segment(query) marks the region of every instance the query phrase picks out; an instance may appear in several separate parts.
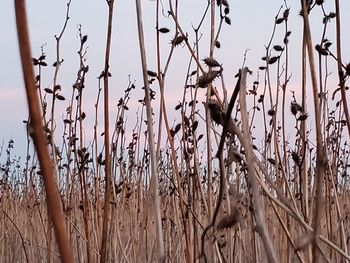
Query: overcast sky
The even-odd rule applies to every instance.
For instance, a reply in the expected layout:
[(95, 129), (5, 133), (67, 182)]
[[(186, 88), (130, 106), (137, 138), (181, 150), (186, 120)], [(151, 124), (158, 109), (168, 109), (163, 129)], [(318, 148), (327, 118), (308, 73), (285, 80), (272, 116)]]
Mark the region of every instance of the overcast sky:
[[(225, 24), (219, 39), (223, 47), (216, 51), (215, 58), (224, 65), (226, 86), (231, 89), (235, 81), (233, 76), (241, 66), (245, 50), (249, 49), (246, 64), (254, 73), (252, 80), (257, 78), (258, 67), (262, 64), (261, 58), (265, 53), (265, 45), (269, 42), (274, 22), (274, 18), (284, 1), (274, 0), (258, 0), (236, 1), (230, 0), (230, 9), (231, 27)], [(62, 40), (61, 53), (64, 62), (59, 73), (59, 82), (62, 87), (62, 94), (69, 97), (79, 64), (77, 53), (79, 42), (77, 35), (78, 24), (82, 25), (83, 34), (88, 34), (87, 63), (90, 69), (86, 81), (86, 97), (85, 106), (87, 114), (92, 113), (97, 91), (97, 77), (103, 69), (107, 14), (107, 6), (105, 0), (72, 0), (68, 26)], [(27, 118), (27, 110), (17, 42), (13, 1), (2, 0), (0, 4), (0, 87), (0, 141), (7, 141), (12, 138), (16, 141), (14, 147), (23, 152), (25, 139), (25, 125), (21, 122)], [(135, 112), (138, 105), (136, 101), (142, 97), (142, 83), (138, 44), (134, 0), (115, 0), (113, 40), (110, 68), (112, 74), (110, 99), (113, 107), (125, 89), (129, 78), (136, 81), (137, 91), (133, 98), (131, 111)], [(60, 32), (65, 18), (66, 0), (33, 0), (27, 2), (31, 39), (32, 55), (36, 57), (40, 56), (42, 46), (47, 56), (48, 67), (43, 70), (43, 87), (50, 87), (54, 72), (52, 64), (55, 60), (55, 40), (54, 35)], [(166, 95), (170, 111), (180, 98), (190, 55), (185, 47), (177, 47), (167, 76)], [(292, 33), (290, 40), (291, 57), (290, 62), (291, 83), (290, 88), (296, 91), (300, 86), (300, 54), (302, 19), (298, 14), (300, 10), (300, 1), (286, 1), (291, 8), (289, 26)], [(156, 70), (155, 41), (155, 1), (143, 0), (143, 15), (148, 64), (149, 70)], [(190, 42), (194, 42), (192, 26), (198, 24), (206, 6), (207, 0), (180, 0), (179, 20), (181, 25), (188, 34)], [(349, 45), (350, 1), (341, 0), (343, 35), (343, 62), (350, 62)], [(172, 32), (162, 36), (163, 66), (169, 49), (175, 26), (170, 18), (161, 17), (160, 27), (168, 27)], [(321, 9), (317, 8), (312, 15), (313, 44), (320, 40), (322, 27), (322, 16)], [(209, 15), (202, 27), (201, 53), (203, 58), (208, 55)], [(284, 26), (278, 28), (274, 44), (282, 44)], [(334, 32), (335, 20), (329, 25), (329, 39), (335, 40)], [(334, 11), (334, 1), (327, 0), (325, 7), (326, 12)], [(57, 114), (60, 119), (66, 106), (65, 102)]]

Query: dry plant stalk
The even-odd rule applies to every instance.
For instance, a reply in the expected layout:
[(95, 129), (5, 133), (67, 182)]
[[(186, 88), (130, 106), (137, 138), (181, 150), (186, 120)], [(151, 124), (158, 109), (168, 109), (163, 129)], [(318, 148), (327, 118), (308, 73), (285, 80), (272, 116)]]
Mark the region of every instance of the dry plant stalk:
[(73, 257), (70, 249), (70, 245), (67, 237), (61, 201), (54, 175), (53, 167), (48, 150), (46, 139), (44, 132), (42, 120), (42, 114), (38, 95), (35, 84), (32, 62), (26, 12), (24, 0), (15, 0), (16, 24), (17, 24), (18, 40), (21, 59), (28, 104), (30, 116), (30, 122), (28, 125), (29, 132), (33, 139), (35, 145), (39, 160), (45, 187), (47, 199), (47, 205), (50, 216), (53, 223), (58, 244), (61, 255), (61, 260), (64, 262), (73, 262)]
[(103, 221), (102, 236), (102, 240), (100, 249), (101, 261), (103, 263), (108, 261), (108, 239), (110, 216), (110, 209), (111, 185), (112, 181), (111, 170), (110, 144), (109, 119), (109, 84), (108, 80), (109, 76), (109, 64), (111, 45), (112, 32), (113, 12), (114, 0), (107, 0), (108, 10), (108, 24), (106, 45), (105, 56), (105, 62), (103, 79), (104, 87), (104, 138), (105, 160), (105, 182), (104, 205)]
[(248, 112), (246, 104), (246, 77), (248, 70), (247, 68), (244, 68), (241, 73), (240, 92), (239, 100), (242, 122), (242, 129), (245, 135), (243, 138), (242, 144), (245, 150), (246, 160), (248, 164), (247, 167), (247, 176), (250, 187), (252, 203), (253, 205), (254, 213), (257, 225), (256, 225), (255, 229), (260, 236), (264, 245), (267, 256), (269, 262), (278, 262), (276, 253), (272, 243), (270, 235), (268, 232), (267, 226), (265, 218), (263, 202), (261, 193), (259, 189), (257, 181), (255, 172), (252, 165), (255, 161), (251, 142), (251, 138), (249, 130), (249, 121)]
[(301, 0), (302, 12), (304, 24), (306, 45), (307, 46), (310, 69), (312, 85), (315, 116), (316, 142), (316, 161), (315, 184), (315, 202), (313, 212), (313, 226), (314, 230), (312, 243), (313, 253), (313, 262), (318, 262), (319, 256), (317, 244), (318, 238), (320, 231), (321, 226), (322, 208), (321, 206), (323, 198), (322, 199), (323, 185), (325, 176), (326, 160), (321, 128), (321, 122), (320, 109), (319, 94), (316, 76), (315, 64), (314, 59), (313, 46), (311, 36), (310, 26), (308, 16), (309, 16), (307, 7), (306, 0)]
[(150, 154), (151, 164), (151, 171), (150, 190), (149, 194), (151, 199), (154, 203), (153, 210), (154, 208), (154, 214), (156, 229), (157, 251), (158, 258), (158, 262), (165, 262), (165, 255), (163, 235), (162, 225), (158, 187), (157, 159), (154, 141), (154, 136), (152, 120), (152, 112), (150, 94), (149, 81), (148, 83), (147, 64), (144, 37), (142, 19), (141, 3), (140, 0), (135, 0), (136, 8), (137, 19), (137, 23), (139, 42), (140, 52), (142, 67), (143, 79), (145, 91), (145, 99), (147, 120), (147, 124), (148, 142)]
[[(225, 24), (231, 24), (229, 0), (212, 0), (202, 3), (203, 11), (192, 33), (179, 12), (186, 1), (170, 0), (166, 3), (156, 0), (156, 38), (157, 44), (156, 71), (150, 71), (147, 64), (142, 22), (141, 1), (136, 0), (136, 7), (143, 80), (142, 84), (130, 81), (117, 105), (114, 127), (109, 124), (112, 100), (109, 91), (109, 59), (111, 47), (113, 1), (107, 1), (109, 14), (104, 69), (98, 79), (93, 143), (86, 143), (88, 129), (85, 125), (86, 91), (85, 73), (89, 72), (83, 46), (87, 39), (78, 28), (79, 54), (80, 64), (63, 122), (62, 149), (53, 135), (50, 142), (58, 152), (48, 151), (55, 163), (67, 231), (74, 262), (152, 262), (156, 261), (189, 262), (224, 262), (256, 262), (260, 261), (281, 262), (350, 261), (348, 238), (349, 222), (348, 218), (349, 181), (348, 176), (349, 146), (343, 135), (347, 133), (346, 109), (340, 95), (333, 114), (333, 102), (327, 98), (329, 69), (328, 59), (334, 59), (346, 75), (342, 80), (340, 74), (334, 78), (345, 86), (349, 80), (348, 65), (343, 66), (340, 45), (340, 34), (336, 32), (337, 49), (318, 50), (318, 63), (312, 62), (311, 28), (305, 22), (302, 56), (302, 95), (290, 89), (289, 80), (291, 76), (288, 21), (289, 9), (286, 0), (273, 20), (273, 31), (263, 55), (263, 64), (254, 82), (246, 78), (246, 69), (241, 71), (230, 102), (227, 101), (226, 80), (231, 78), (226, 66), (217, 61), (214, 54), (220, 55), (221, 30)], [(0, 191), (1, 205), (0, 230), (1, 234), (0, 257), (5, 261), (58, 261), (60, 256), (49, 220), (51, 213), (48, 209), (35, 154), (31, 155), (31, 141), (28, 136), (26, 168), (17, 167), (16, 157), (11, 153), (12, 141), (7, 147), (0, 144), (0, 155), (5, 152), (5, 163), (0, 163)], [(170, 123), (169, 104), (167, 93), (173, 84), (165, 81), (172, 72), (171, 66), (178, 51), (188, 56), (187, 72), (183, 76), (183, 93), (176, 106), (174, 123)], [(46, 104), (56, 94), (53, 89), (43, 87), (45, 59), (46, 55), (42, 46), (40, 57), (32, 59), (37, 71), (35, 87), (40, 96), (46, 135), (52, 135), (59, 122), (58, 113), (54, 119), (45, 120)], [(315, 129), (309, 127), (306, 82), (311, 75), (314, 86), (313, 99), (320, 114)], [(339, 1), (335, 0), (336, 13), (327, 14), (321, 0), (308, 7), (308, 17), (317, 5), (322, 10), (325, 20), (320, 45), (325, 45), (326, 28), (331, 16), (337, 21), (336, 29), (340, 31)], [(57, 65), (63, 66), (57, 45), (54, 56), (54, 83), (60, 83)], [(159, 99), (159, 119), (156, 123), (150, 113), (155, 99)], [(145, 87), (145, 94), (131, 95), (137, 85)], [(99, 109), (104, 110), (104, 125), (99, 126)], [(133, 128), (134, 105), (137, 99), (139, 103)], [(317, 140), (317, 155), (313, 141), (316, 132), (321, 134)], [(282, 43), (277, 43), (281, 29), (285, 36)], [(295, 134), (287, 129), (295, 120)], [(305, 70), (309, 58), (312, 71)], [(104, 103), (99, 105), (103, 90), (104, 84)], [(152, 124), (158, 126), (158, 132), (153, 133)], [(332, 100), (340, 90), (340, 86), (333, 93)], [(240, 103), (234, 103), (240, 91)], [(165, 27), (169, 19), (173, 28)], [(172, 38), (166, 38), (168, 32), (173, 32)], [(8, 255), (9, 248), (13, 248), (13, 255)], [(163, 48), (162, 42), (172, 46)], [(246, 51), (242, 67), (246, 65)], [(154, 87), (159, 88), (160, 93), (156, 94)], [(57, 99), (55, 112), (59, 109)], [(166, 8), (171, 9), (166, 17)], [(217, 149), (216, 159), (212, 154)]]

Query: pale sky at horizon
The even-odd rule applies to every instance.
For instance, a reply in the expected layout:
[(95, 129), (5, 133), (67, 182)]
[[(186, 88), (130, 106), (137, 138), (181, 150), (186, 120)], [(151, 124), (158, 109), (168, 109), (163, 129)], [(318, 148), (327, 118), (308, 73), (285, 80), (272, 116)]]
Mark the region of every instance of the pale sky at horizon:
[[(265, 45), (269, 42), (276, 13), (285, 2), (276, 0), (265, 0), (237, 1), (229, 0), (232, 26), (224, 25), (219, 39), (223, 47), (215, 51), (215, 58), (224, 66), (225, 82), (229, 90), (236, 82), (233, 76), (241, 66), (245, 50), (249, 49), (246, 64), (255, 74), (249, 78), (253, 81), (257, 78), (258, 67), (264, 64), (260, 59), (265, 53)], [(85, 110), (93, 122), (92, 114), (97, 92), (97, 77), (103, 69), (107, 18), (107, 6), (104, 0), (72, 0), (68, 26), (61, 43), (61, 55), (65, 60), (59, 73), (59, 82), (62, 87), (62, 95), (69, 99), (79, 64), (77, 52), (79, 45), (77, 34), (78, 24), (81, 24), (83, 33), (88, 35), (87, 63), (90, 69), (86, 81), (86, 97)], [(9, 139), (13, 138), (20, 155), (24, 155), (25, 133), (25, 125), (21, 122), (27, 118), (27, 108), (17, 42), (13, 1), (5, 0), (0, 3), (0, 81), (0, 121), (1, 125), (0, 136), (0, 146), (2, 141), (6, 144)], [(110, 69), (112, 74), (111, 83), (111, 102), (112, 126), (114, 121), (115, 105), (127, 86), (128, 76), (136, 82), (137, 91), (133, 94), (135, 101), (143, 98), (141, 68), (136, 25), (135, 2), (128, 0), (115, 0), (114, 25)], [(49, 66), (42, 73), (44, 87), (49, 86), (55, 69), (51, 66), (55, 59), (55, 42), (54, 35), (59, 33), (63, 25), (67, 1), (59, 0), (46, 1), (42, 0), (26, 1), (30, 27), (32, 56), (39, 57), (43, 44)], [(177, 47), (167, 76), (166, 95), (170, 113), (180, 99), (190, 56), (186, 47)], [(292, 76), (289, 86), (296, 91), (300, 82), (300, 54), (302, 19), (298, 14), (300, 7), (300, 1), (286, 1), (290, 7), (289, 28), (292, 32), (290, 39), (290, 72)], [(150, 70), (156, 71), (155, 40), (155, 1), (142, 0), (143, 14), (148, 66)], [(207, 0), (180, 1), (179, 19), (181, 25), (189, 35), (190, 44), (194, 41), (191, 24), (197, 25), (206, 6)], [(350, 25), (350, 1), (341, 0), (343, 63), (350, 63), (350, 34), (348, 25)], [(174, 32), (174, 26), (171, 19), (161, 17), (160, 27), (168, 27), (172, 32), (161, 36), (163, 54), (162, 65), (164, 65), (170, 46), (170, 42)], [(317, 44), (321, 36), (322, 24), (321, 10), (317, 6), (312, 15), (313, 44)], [(202, 27), (201, 59), (208, 57), (209, 15)], [(273, 44), (282, 44), (284, 26), (280, 24)], [(329, 38), (334, 44), (330, 50), (335, 50), (335, 37), (334, 32), (335, 20), (329, 26)], [(325, 8), (327, 13), (335, 11), (333, 1), (326, 0)], [(57, 116), (60, 120), (69, 101), (64, 101), (61, 109), (57, 111)], [(333, 75), (336, 81), (336, 69), (332, 65)], [(130, 112), (129, 119), (134, 114), (136, 107)], [(155, 84), (152, 88), (159, 92)], [(264, 75), (260, 72), (261, 81)]]

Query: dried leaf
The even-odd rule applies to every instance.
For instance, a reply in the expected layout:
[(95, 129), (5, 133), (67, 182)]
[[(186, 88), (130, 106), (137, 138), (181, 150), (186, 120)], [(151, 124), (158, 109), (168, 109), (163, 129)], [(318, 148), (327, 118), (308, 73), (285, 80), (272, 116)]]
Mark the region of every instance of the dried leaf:
[(81, 43), (81, 45), (85, 45), (84, 44), (87, 40), (88, 36), (86, 35), (85, 34), (82, 38)]
[(198, 121), (195, 121), (192, 126), (193, 133), (197, 128), (198, 126)]
[(229, 7), (225, 7), (224, 11), (225, 15), (228, 15), (230, 10)]
[(184, 122), (188, 128), (190, 126), (190, 122), (188, 117), (186, 116), (184, 116)]
[(268, 158), (267, 161), (271, 163), (272, 165), (276, 165), (276, 161), (272, 158)]
[(195, 104), (199, 102), (197, 100), (195, 101), (196, 100), (191, 100), (189, 103), (189, 106), (192, 107), (194, 103)]
[(36, 58), (32, 58), (32, 61), (34, 66), (39, 64), (39, 62)]
[(170, 32), (171, 31), (167, 28), (160, 28), (158, 31), (161, 33), (165, 34), (166, 33)]
[(182, 105), (182, 103), (179, 103), (175, 108), (175, 110), (177, 110), (181, 109)]
[(46, 88), (43, 90), (47, 93), (52, 94), (53, 92), (50, 88)]
[(289, 15), (289, 9), (286, 9), (283, 13), (283, 17), (285, 20), (288, 19)]
[(274, 64), (279, 58), (279, 56), (275, 56), (270, 58), (269, 57), (268, 64)]
[(276, 45), (273, 47), (275, 51), (283, 51), (284, 50), (282, 46), (278, 45)]
[(330, 12), (328, 16), (330, 18), (335, 18), (336, 17), (336, 13), (332, 12)]
[(147, 74), (151, 77), (157, 77), (157, 73), (149, 70), (147, 70)]
[(276, 24), (280, 24), (286, 19), (282, 18), (278, 18), (277, 20), (276, 18)]
[(181, 123), (180, 123), (176, 125), (174, 130), (175, 134), (181, 129)]
[(197, 72), (197, 70), (195, 70), (191, 72), (189, 76), (192, 76), (196, 74)]
[(61, 95), (57, 94), (55, 97), (59, 100), (63, 101), (64, 99), (65, 101), (65, 97)]
[(68, 119), (64, 119), (64, 123), (69, 124), (73, 123), (73, 120)]

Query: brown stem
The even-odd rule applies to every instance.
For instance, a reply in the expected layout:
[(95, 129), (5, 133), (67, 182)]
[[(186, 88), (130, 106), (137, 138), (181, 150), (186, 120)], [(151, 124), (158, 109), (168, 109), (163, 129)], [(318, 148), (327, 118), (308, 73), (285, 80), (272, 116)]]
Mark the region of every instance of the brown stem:
[(110, 142), (109, 135), (110, 137), (109, 126), (109, 88), (108, 84), (109, 72), (109, 64), (111, 44), (112, 32), (113, 8), (114, 4), (114, 0), (107, 0), (108, 8), (108, 25), (106, 47), (105, 56), (104, 77), (103, 75), (104, 85), (104, 137), (105, 159), (105, 195), (104, 206), (102, 235), (102, 239), (100, 251), (101, 257), (101, 262), (107, 262), (107, 244), (110, 215), (110, 203), (109, 203), (111, 192), (111, 165), (109, 148)]
[(325, 167), (325, 156), (321, 128), (320, 104), (318, 96), (318, 89), (315, 66), (313, 48), (314, 48), (312, 43), (310, 26), (308, 16), (307, 6), (305, 0), (301, 0), (301, 5), (302, 5), (306, 44), (307, 48), (309, 61), (311, 77), (313, 92), (313, 98), (315, 115), (316, 143), (317, 141), (316, 158), (315, 185), (315, 200), (313, 220), (312, 224), (314, 229), (312, 246), (313, 250), (313, 262), (318, 262), (318, 254), (317, 241), (321, 228), (321, 212), (323, 184)]
[(22, 68), (24, 79), (31, 122), (28, 126), (29, 132), (33, 139), (35, 147), (37, 152), (40, 165), (46, 193), (48, 210), (53, 223), (62, 262), (73, 262), (73, 257), (70, 249), (70, 245), (66, 233), (63, 212), (60, 196), (54, 177), (54, 172), (47, 145), (46, 137), (44, 133), (42, 119), (42, 115), (39, 98), (35, 84), (33, 68), (32, 67), (32, 58), (31, 54), (26, 12), (24, 0), (15, 0), (15, 8), (18, 39), (22, 64)]
[(341, 40), (340, 18), (340, 13), (339, 0), (335, 0), (336, 14), (336, 35), (337, 55), (337, 65), (338, 69), (339, 83), (344, 110), (345, 115), (347, 123), (348, 133), (350, 137), (350, 116), (348, 106), (346, 93), (345, 86), (345, 78), (344, 73), (342, 69)]
[(249, 165), (247, 165), (247, 177), (251, 192), (252, 200), (256, 222), (256, 230), (260, 236), (264, 245), (267, 256), (270, 263), (277, 262), (277, 256), (274, 248), (272, 244), (272, 241), (268, 232), (263, 205), (262, 195), (261, 194), (258, 185), (255, 172), (251, 164), (255, 163), (254, 155), (251, 143), (251, 137), (249, 131), (249, 121), (247, 108), (246, 101), (246, 80), (247, 68), (244, 68), (241, 76), (240, 91), (240, 95), (239, 99), (242, 122), (242, 128), (245, 133), (247, 133), (243, 138), (242, 144), (245, 150), (246, 154), (246, 160)]
[(143, 78), (145, 89), (145, 99), (147, 119), (147, 123), (148, 141), (150, 154), (151, 164), (151, 178), (150, 185), (151, 191), (150, 191), (154, 204), (154, 212), (156, 231), (158, 262), (165, 262), (165, 255), (161, 216), (159, 195), (158, 191), (158, 177), (156, 157), (156, 152), (153, 138), (154, 138), (153, 126), (152, 119), (152, 110), (151, 105), (150, 90), (147, 71), (147, 65), (145, 47), (143, 30), (142, 19), (141, 4), (140, 0), (135, 0), (136, 5), (137, 21), (139, 39), (139, 43), (141, 56)]

